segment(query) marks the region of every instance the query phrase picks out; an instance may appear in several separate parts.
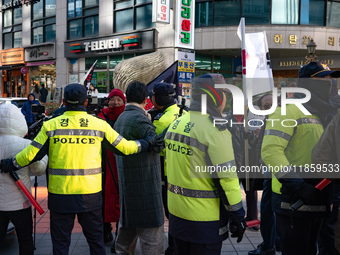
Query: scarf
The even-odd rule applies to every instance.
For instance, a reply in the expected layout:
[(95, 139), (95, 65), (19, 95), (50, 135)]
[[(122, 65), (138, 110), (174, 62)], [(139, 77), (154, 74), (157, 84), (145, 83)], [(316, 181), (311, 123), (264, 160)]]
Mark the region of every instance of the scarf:
[(119, 115), (124, 111), (125, 107), (125, 105), (121, 105), (123, 106), (115, 107), (110, 107), (103, 109), (103, 113), (105, 113), (108, 117), (109, 120), (114, 120), (114, 121), (118, 119)]

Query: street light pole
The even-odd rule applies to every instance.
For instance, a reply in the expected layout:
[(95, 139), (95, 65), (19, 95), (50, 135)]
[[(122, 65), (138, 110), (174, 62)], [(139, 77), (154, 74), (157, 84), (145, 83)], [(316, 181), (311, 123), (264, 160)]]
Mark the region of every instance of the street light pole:
[(308, 62), (308, 63), (313, 62), (314, 62), (317, 56), (315, 54), (314, 56), (315, 52), (317, 46), (314, 41), (312, 37), (310, 41), (309, 41), (307, 45), (307, 49), (309, 56), (307, 56), (305, 57)]

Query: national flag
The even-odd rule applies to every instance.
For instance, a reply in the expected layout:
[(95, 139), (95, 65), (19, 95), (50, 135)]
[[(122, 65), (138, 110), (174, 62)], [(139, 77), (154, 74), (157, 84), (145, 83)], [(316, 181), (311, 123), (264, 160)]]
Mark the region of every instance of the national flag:
[(79, 84), (84, 84), (82, 85), (86, 86), (87, 90), (89, 89), (91, 82), (94, 69), (95, 66), (98, 60), (97, 59), (85, 75), (79, 82)]

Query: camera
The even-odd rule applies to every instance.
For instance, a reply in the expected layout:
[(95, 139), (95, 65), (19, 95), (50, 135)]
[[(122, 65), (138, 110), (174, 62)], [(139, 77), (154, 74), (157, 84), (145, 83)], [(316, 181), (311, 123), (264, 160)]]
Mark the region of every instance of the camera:
[(87, 111), (87, 113), (92, 114), (98, 115), (99, 112), (106, 106), (108, 106), (107, 100), (108, 98), (104, 96), (104, 97), (97, 96), (93, 95), (95, 96), (88, 95), (88, 104), (86, 109)]
[(36, 114), (41, 115), (45, 113), (45, 106), (41, 105), (32, 105), (31, 111)]

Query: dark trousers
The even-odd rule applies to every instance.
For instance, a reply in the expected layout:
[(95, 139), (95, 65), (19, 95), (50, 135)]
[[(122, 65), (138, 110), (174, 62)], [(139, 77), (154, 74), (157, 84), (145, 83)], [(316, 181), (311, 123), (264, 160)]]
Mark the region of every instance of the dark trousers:
[(261, 222), (260, 227), (261, 233), (263, 240), (263, 250), (268, 250), (273, 249), (275, 245), (278, 246), (279, 244), (279, 238), (277, 234), (275, 214), (272, 209), (272, 187), (271, 183), (273, 179), (269, 178), (268, 179), (264, 179), (263, 186), (263, 190), (261, 202)]
[(30, 208), (14, 211), (0, 211), (0, 245), (1, 247), (6, 236), (8, 224), (10, 219), (15, 227), (18, 239), (19, 245), (19, 255), (33, 255), (34, 251), (32, 233), (32, 225), (33, 227), (32, 219), (32, 215), (31, 206)]
[(258, 217), (258, 213), (257, 204), (258, 200), (257, 195), (257, 191), (252, 188), (253, 184), (251, 179), (250, 182), (250, 187), (249, 191), (246, 191), (246, 179), (242, 177), (241, 182), (244, 188), (246, 196), (247, 214), (246, 213), (247, 220), (256, 220)]
[(90, 247), (90, 255), (99, 255), (106, 254), (103, 237), (103, 225), (102, 208), (96, 210), (88, 212), (80, 213), (58, 213), (50, 210), (50, 221), (51, 235), (53, 247), (53, 255), (69, 255), (69, 248), (71, 240), (71, 236), (72, 230), (74, 226), (75, 215), (77, 214), (78, 221), (82, 228), (84, 234)]
[(333, 203), (333, 207), (330, 218), (327, 218), (323, 219), (323, 221), (319, 235), (318, 240), (318, 251), (319, 249), (318, 255), (338, 255), (340, 254), (335, 247), (335, 230), (337, 219), (338, 209), (340, 202), (339, 203), (340, 197), (340, 184), (334, 183), (333, 184), (332, 197)]
[[(279, 214), (276, 214), (276, 221), (280, 232), (281, 246), (282, 255), (317, 255), (317, 244), (316, 246), (317, 239), (321, 226), (322, 222), (322, 218), (299, 218), (291, 217)], [(293, 228), (290, 226), (293, 225)]]
[[(169, 219), (169, 214), (168, 205), (167, 200), (168, 202), (167, 195), (167, 178), (166, 176), (162, 176), (162, 177), (164, 184), (163, 186), (162, 184), (162, 191), (163, 205), (166, 217)], [(165, 252), (165, 255), (173, 255), (173, 237), (168, 232), (168, 246)]]
[(180, 239), (173, 237), (174, 243), (174, 255), (220, 255), (221, 253), (222, 246), (222, 242), (217, 243), (213, 244), (201, 244), (186, 242)]

